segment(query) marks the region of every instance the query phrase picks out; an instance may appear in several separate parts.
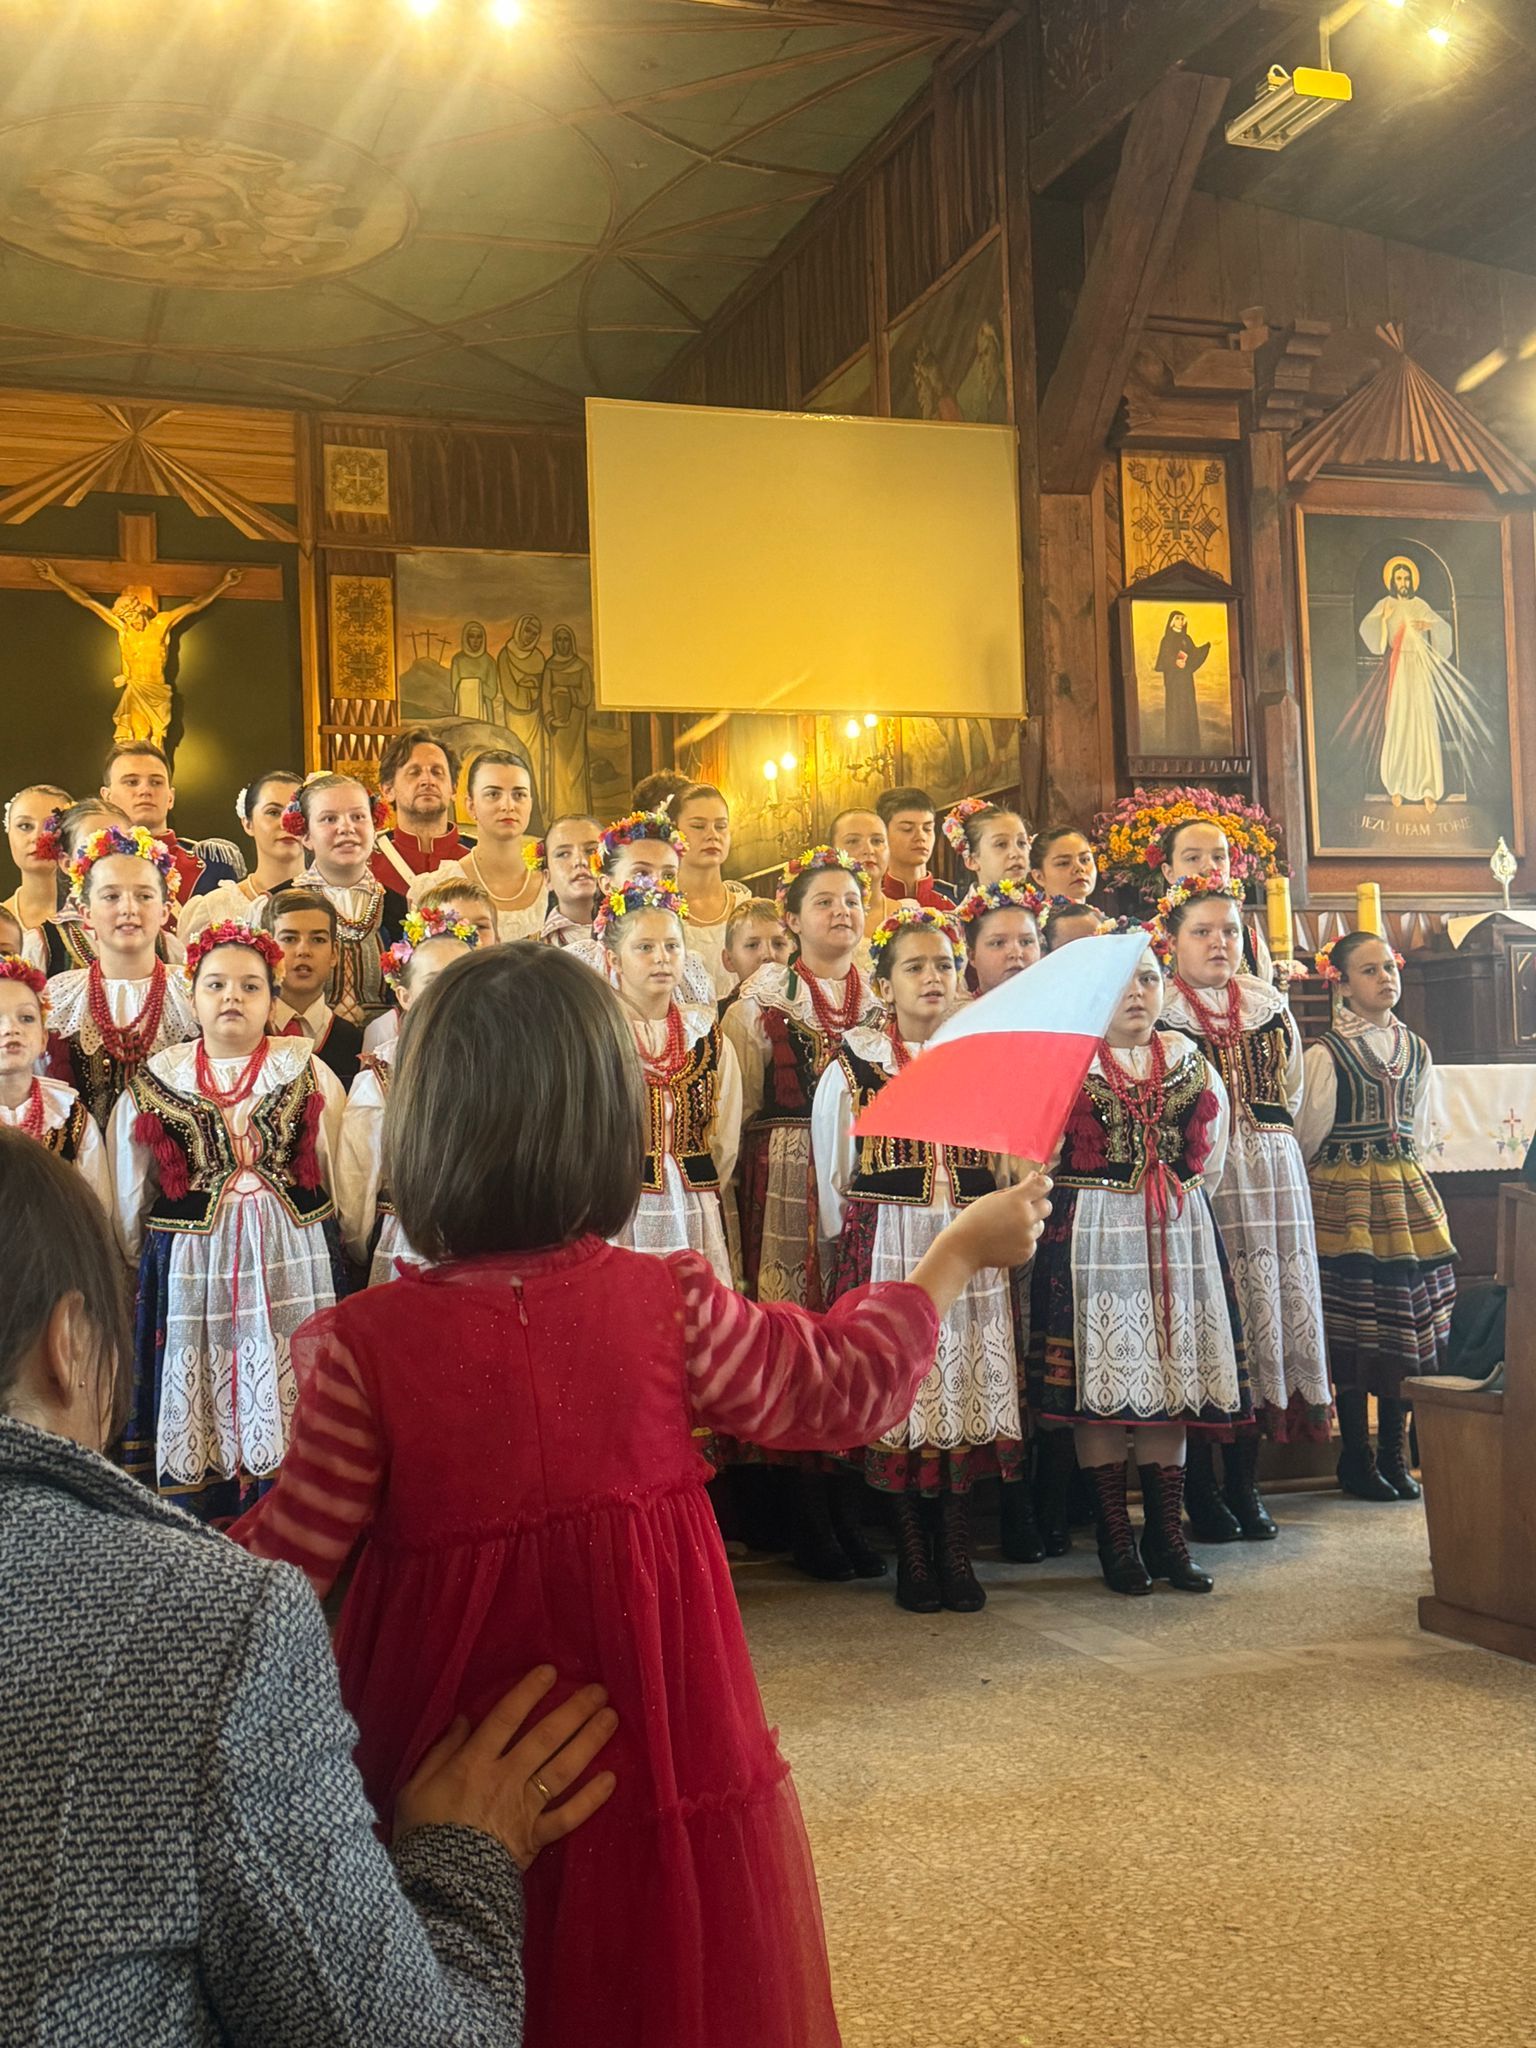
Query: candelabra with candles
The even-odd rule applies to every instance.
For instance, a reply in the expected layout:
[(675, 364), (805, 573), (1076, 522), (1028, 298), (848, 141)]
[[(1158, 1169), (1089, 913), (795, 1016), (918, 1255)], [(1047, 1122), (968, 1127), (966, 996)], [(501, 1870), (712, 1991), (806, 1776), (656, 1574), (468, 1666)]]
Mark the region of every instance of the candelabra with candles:
[(766, 818), (790, 858), (810, 842), (813, 826), (813, 808), (801, 781), (799, 760), (791, 750), (766, 760), (762, 771), (766, 787), (764, 802)]
[(849, 717), (842, 730), (847, 744), (846, 768), (849, 775), (866, 778), (884, 786), (892, 785), (897, 779), (896, 744), (896, 722), (868, 712), (861, 719)]

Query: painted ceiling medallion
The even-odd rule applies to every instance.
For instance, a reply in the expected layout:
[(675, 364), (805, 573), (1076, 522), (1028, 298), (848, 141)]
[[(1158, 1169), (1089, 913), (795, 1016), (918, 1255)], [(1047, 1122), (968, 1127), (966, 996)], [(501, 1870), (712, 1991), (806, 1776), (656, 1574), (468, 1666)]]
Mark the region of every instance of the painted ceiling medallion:
[(257, 290), (351, 271), (400, 245), (413, 225), (410, 195), (387, 170), (360, 151), (333, 137), (275, 119), (217, 115), (209, 108), (149, 103), (126, 107), (76, 108), (0, 131), (0, 239), (15, 249), (73, 269), (145, 284)]

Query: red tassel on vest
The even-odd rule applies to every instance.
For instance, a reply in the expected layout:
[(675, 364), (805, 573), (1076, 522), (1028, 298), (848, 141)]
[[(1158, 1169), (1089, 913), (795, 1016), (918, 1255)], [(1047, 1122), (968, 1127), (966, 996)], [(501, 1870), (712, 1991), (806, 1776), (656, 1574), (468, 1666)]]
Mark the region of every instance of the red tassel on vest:
[(1072, 1110), (1068, 1126), (1068, 1155), (1075, 1170), (1090, 1172), (1104, 1166), (1107, 1160), (1107, 1135), (1086, 1091), (1080, 1091)]
[(134, 1141), (151, 1152), (155, 1160), (161, 1192), (171, 1201), (184, 1199), (190, 1191), (190, 1178), (185, 1154), (168, 1133), (159, 1115), (153, 1112), (141, 1112), (133, 1119), (132, 1134)]
[(324, 1114), (324, 1098), (317, 1086), (306, 1100), (301, 1115), (303, 1130), (294, 1156), (293, 1178), (296, 1185), (308, 1191), (318, 1190), (324, 1185), (318, 1150), (318, 1130)]
[(1197, 1173), (1202, 1172), (1212, 1149), (1212, 1128), (1219, 1114), (1219, 1102), (1214, 1090), (1207, 1089), (1201, 1095), (1192, 1114), (1186, 1133), (1186, 1157), (1190, 1170)]

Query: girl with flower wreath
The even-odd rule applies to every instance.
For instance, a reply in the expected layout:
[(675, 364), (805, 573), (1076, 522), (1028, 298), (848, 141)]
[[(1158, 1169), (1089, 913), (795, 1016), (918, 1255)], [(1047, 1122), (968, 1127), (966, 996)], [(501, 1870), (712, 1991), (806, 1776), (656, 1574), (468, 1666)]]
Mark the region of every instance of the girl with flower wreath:
[(53, 1035), (50, 1071), (73, 1086), (103, 1132), (125, 1087), (146, 1059), (163, 1048), (195, 1035), (197, 1025), (184, 980), (158, 956), (157, 945), (170, 913), (173, 860), (169, 849), (142, 828), (111, 825), (86, 837), (70, 861), (69, 871), (83, 929), (93, 951), (89, 963), (52, 976), (47, 985)]
[(1261, 1432), (1274, 1441), (1329, 1441), (1331, 1402), (1311, 1198), (1293, 1124), (1304, 1093), (1301, 1039), (1284, 994), (1270, 982), (1243, 971), (1242, 884), (1198, 873), (1173, 888), (1159, 901), (1159, 923), (1168, 940), (1170, 980), (1161, 1021), (1194, 1041), (1223, 1079), (1231, 1112), (1226, 1163), (1211, 1201), (1233, 1272), (1256, 1415), (1223, 1443), (1224, 1488), (1217, 1488), (1210, 1435), (1197, 1432), (1190, 1445), (1185, 1503), (1197, 1541), (1271, 1540), (1279, 1533), (1256, 1488)]
[[(590, 865), (598, 884), (599, 896), (621, 892), (632, 883), (678, 882), (685, 844), (665, 810), (638, 810), (616, 821), (601, 832)], [(715, 1005), (714, 981), (706, 961), (690, 946), (685, 956), (680, 986), (687, 1000), (703, 1008)], [(600, 937), (574, 938), (568, 950), (607, 978), (609, 971), (608, 955)]]
[[(1455, 1295), (1454, 1250), (1441, 1197), (1421, 1162), (1439, 1120), (1438, 1091), (1429, 1047), (1395, 1017), (1402, 959), (1383, 939), (1355, 930), (1317, 953), (1318, 971), (1336, 992), (1333, 1027), (1304, 1057), (1305, 1096), (1297, 1124), (1297, 1139), (1310, 1167), (1323, 1308), (1342, 1442), (1338, 1473), (1343, 1490), (1368, 1501), (1417, 1498), (1421, 1490), (1406, 1462), (1403, 1377), (1442, 1370)], [(1373, 1453), (1367, 1422), (1369, 1396), (1377, 1400), (1377, 1442)]]
[[(1111, 1591), (1145, 1596), (1160, 1578), (1179, 1591), (1209, 1592), (1213, 1581), (1190, 1560), (1182, 1523), (1187, 1440), (1191, 1430), (1226, 1431), (1252, 1413), (1235, 1293), (1209, 1199), (1226, 1162), (1229, 1109), (1221, 1077), (1198, 1048), (1178, 1033), (1157, 1031), (1165, 995), (1162, 968), (1150, 945), (1095, 1055), (1065, 1131), (1053, 1174), (1052, 1213), (1037, 1249), (1032, 1278), (1029, 1405), (1033, 1420), (1071, 1424), (1078, 1464), (1095, 1492), (1100, 1569)], [(1127, 1505), (1126, 1432), (1133, 1440), (1145, 1506), (1139, 1550)]]
[(942, 820), (942, 833), (972, 878), (972, 888), (984, 888), (1006, 879), (1022, 886), (1030, 881), (1031, 835), (1023, 816), (1010, 808), (983, 797), (967, 797), (955, 805)]
[(73, 799), (56, 785), (30, 784), (16, 791), (4, 806), (3, 822), (9, 854), (19, 873), (19, 886), (0, 906), (15, 918), (22, 934), (20, 956), (47, 973), (48, 964), (43, 928), (59, 909), (59, 873), (57, 861), (57, 827), (61, 811), (69, 808)]
[[(340, 773), (321, 772), (308, 776), (283, 814), (284, 830), (303, 842), (310, 858), (299, 879), (302, 888), (323, 894), (333, 905), (337, 919), (337, 964), (328, 998), (337, 1017), (364, 1028), (389, 1007), (382, 967), (382, 953), (399, 935), (409, 906), (405, 897), (379, 883), (371, 870), (376, 834), (388, 820), (388, 808), (358, 780)], [(259, 916), (259, 906), (252, 905), (252, 920)]]
[[(42, 950), (41, 964), (50, 978), (76, 968), (87, 968), (96, 956), (95, 940), (83, 919), (79, 898), (73, 887), (70, 864), (88, 838), (109, 826), (132, 830), (127, 814), (101, 798), (89, 798), (46, 817), (33, 845), (36, 859), (53, 859), (60, 906), (30, 938), (30, 951)], [(182, 962), (185, 949), (171, 931), (169, 918), (154, 942), (157, 957), (170, 966)], [(180, 883), (174, 864), (167, 882), (173, 896)]]
[(177, 921), (177, 935), (186, 945), (211, 923), (257, 919), (256, 905), (284, 887), (296, 884), (305, 864), (304, 844), (286, 828), (284, 817), (304, 779), (292, 770), (272, 769), (255, 776), (238, 792), (234, 808), (239, 825), (255, 847), (256, 863), (243, 879), (222, 882), (182, 905)]
[(963, 933), (968, 959), (964, 980), (973, 994), (984, 995), (1038, 960), (1043, 953), (1039, 917), (1044, 905), (1037, 891), (1014, 878), (1004, 877), (973, 887), (956, 908), (955, 916)]
[(126, 1468), (204, 1519), (235, 1513), (243, 1497), (273, 1477), (284, 1454), (297, 1393), (289, 1346), (301, 1323), (346, 1291), (329, 1185), (345, 1099), (338, 1082), (304, 1038), (271, 1037), (266, 1032), (283, 955), (270, 933), (227, 922), (207, 928), (189, 948), (186, 966), (198, 1036), (155, 1053), (136, 1071), (114, 1112), (108, 1138), (122, 1241), (138, 1263), (133, 1391), (121, 1458)]
[(65, 1082), (40, 1076), (37, 1070), (47, 1045), (49, 1008), (43, 972), (18, 955), (0, 954), (0, 1125), (19, 1130), (77, 1168), (100, 1201), (109, 1220), (114, 1217), (113, 1191), (102, 1134), (75, 1089)]
[[(384, 1165), (383, 1126), (398, 1041), (392, 1039), (376, 1050), (363, 1055), (347, 1096), (340, 1127), (335, 1176), (336, 1203), (347, 1253), (356, 1268), (367, 1268), (369, 1287), (384, 1284), (397, 1276), (397, 1261), (420, 1263), (401, 1232), (388, 1189)], [(443, 970), (482, 942), (474, 926), (434, 908), (407, 913), (403, 936), (384, 956), (384, 973), (402, 1018)]]
[[(871, 935), (874, 987), (888, 1021), (850, 1027), (818, 1084), (812, 1110), (812, 1146), (817, 1177), (819, 1230), (832, 1245), (829, 1301), (869, 1284), (907, 1279), (957, 1213), (996, 1186), (986, 1154), (916, 1141), (855, 1137), (854, 1123), (891, 1078), (918, 1056), (957, 1003), (966, 952), (955, 919), (936, 909), (902, 903)], [(1006, 1269), (976, 1271), (942, 1321), (936, 1358), (907, 1417), (861, 1455), (865, 1480), (893, 1502), (897, 1536), (897, 1603), (911, 1612), (977, 1612), (987, 1598), (971, 1564), (969, 1496), (978, 1479), (1019, 1479), (1023, 1455), (1013, 1317)]]
[[(869, 883), (864, 869), (849, 855), (817, 845), (785, 864), (775, 897), (796, 948), (789, 962), (767, 961), (748, 979), (723, 1019), (724, 1035), (737, 1054), (742, 1078), (744, 1123), (738, 1198), (744, 1289), (759, 1300), (821, 1307), (824, 1295), (817, 1243), (810, 1111), (817, 1084), (850, 1028), (876, 1020), (880, 1006), (856, 960), (864, 935)], [(885, 1560), (864, 1541), (847, 1481), (815, 1456), (794, 1461), (792, 1562), (809, 1576), (832, 1581), (885, 1574)]]
[(687, 905), (673, 883), (634, 883), (600, 897), (594, 928), (608, 955), (610, 977), (633, 1032), (646, 1088), (647, 1144), (640, 1199), (632, 1216), (612, 1243), (660, 1255), (688, 1249), (701, 1253), (723, 1285), (735, 1285), (727, 1223), (742, 1120), (742, 1084), (738, 1059), (711, 1007), (692, 1005), (679, 992), (686, 950), (683, 927)]

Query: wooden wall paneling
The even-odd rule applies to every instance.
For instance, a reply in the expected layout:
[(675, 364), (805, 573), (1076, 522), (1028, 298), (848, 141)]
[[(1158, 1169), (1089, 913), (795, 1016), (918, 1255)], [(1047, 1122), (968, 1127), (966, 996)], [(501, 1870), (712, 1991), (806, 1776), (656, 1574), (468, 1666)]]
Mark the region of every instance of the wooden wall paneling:
[(1002, 216), (1005, 203), (1002, 136), (1003, 112), (1003, 50), (1014, 46), (1011, 38), (985, 61), (974, 65), (957, 80), (954, 90), (956, 156), (954, 194), (956, 254), (974, 245)]
[(1301, 298), (1301, 223), (1295, 217), (1275, 214), (1264, 223), (1260, 246), (1261, 301), (1273, 322), (1284, 323), (1297, 315)]
[[(1349, 232), (1345, 247), (1347, 319), (1349, 327), (1370, 332), (1388, 317), (1387, 245), (1383, 238), (1357, 230)], [(1286, 309), (1276, 306), (1271, 317), (1283, 320)]]
[(1024, 607), (1025, 721), (1021, 728), (1019, 772), (1021, 801), (1032, 823), (1042, 824), (1048, 799), (1044, 746), (1049, 697), (1041, 558), (1041, 503), (1039, 478), (1033, 203), (1028, 174), (1029, 109), (1028, 30), (1020, 25), (1001, 43), (997, 84), (1000, 98), (998, 168), (1009, 325), (1009, 368), (1013, 410), (1018, 436), (1022, 597)]
[(1097, 479), (1093, 491), (1079, 494), (1046, 494), (1040, 500), (1039, 597), (1044, 643), (1040, 705), (1044, 726), (1045, 799), (1038, 822), (1077, 821), (1086, 826), (1114, 787), (1114, 738), (1110, 675), (1102, 489)]
[(1299, 272), (1302, 288), (1298, 312), (1304, 317), (1344, 325), (1349, 313), (1346, 262), (1346, 231), (1328, 223), (1303, 220), (1299, 224)]
[(1166, 291), (1172, 309), (1184, 320), (1220, 320), (1223, 296), (1219, 257), (1219, 204), (1211, 195), (1192, 190), (1188, 195), (1179, 229), (1172, 241), (1162, 291)]
[(1214, 223), (1215, 244), (1214, 259), (1220, 281), (1219, 317), (1230, 322), (1248, 308), (1263, 305), (1263, 277), (1261, 240), (1255, 210), (1219, 202)]
[(1262, 429), (1247, 437), (1248, 491), (1245, 523), (1248, 643), (1245, 659), (1262, 769), (1263, 805), (1284, 829), (1285, 852), (1291, 866), (1294, 898), (1299, 906), (1307, 902), (1308, 872), (1307, 802), (1302, 722), (1295, 653), (1296, 619), (1284, 433)]
[(320, 693), (324, 714), (318, 735), (321, 763), (330, 768), (353, 768), (376, 787), (378, 766), (386, 740), (398, 727), (398, 696), (372, 698), (338, 695), (334, 688), (333, 664), (337, 651), (332, 644), (330, 619), (332, 578), (381, 579), (389, 584), (391, 633), (393, 625), (393, 584), (396, 555), (392, 550), (324, 549), (319, 556), (318, 614), (321, 622), (322, 684)]
[(585, 457), (580, 430), (416, 423), (367, 417), (323, 415), (320, 440), (384, 448), (389, 453), (391, 516), (386, 525), (367, 515), (321, 512), (321, 544), (459, 547), (581, 553), (587, 550)]
[(934, 122), (931, 149), (933, 172), (932, 200), (936, 235), (936, 264), (939, 271), (947, 270), (959, 253), (957, 242), (957, 215), (954, 171), (958, 169), (956, 142), (956, 119), (953, 82), (941, 72), (936, 72), (933, 84), (933, 106)]
[(940, 256), (940, 237), (935, 195), (937, 172), (934, 153), (935, 123), (930, 113), (893, 152), (882, 167), (879, 179), (885, 246), (887, 320), (899, 318), (945, 268)]
[(870, 278), (872, 315), (874, 326), (875, 405), (878, 415), (889, 417), (891, 412), (891, 395), (889, 349), (889, 331), (891, 316), (888, 265), (888, 243), (886, 214), (881, 177), (870, 179), (867, 190), (871, 260)]
[(321, 617), (320, 564), (316, 537), (322, 502), (322, 483), (319, 473), (319, 437), (317, 421), (299, 414), (294, 421), (299, 549), (297, 569), (305, 773), (312, 772), (322, 764), (323, 643)]

